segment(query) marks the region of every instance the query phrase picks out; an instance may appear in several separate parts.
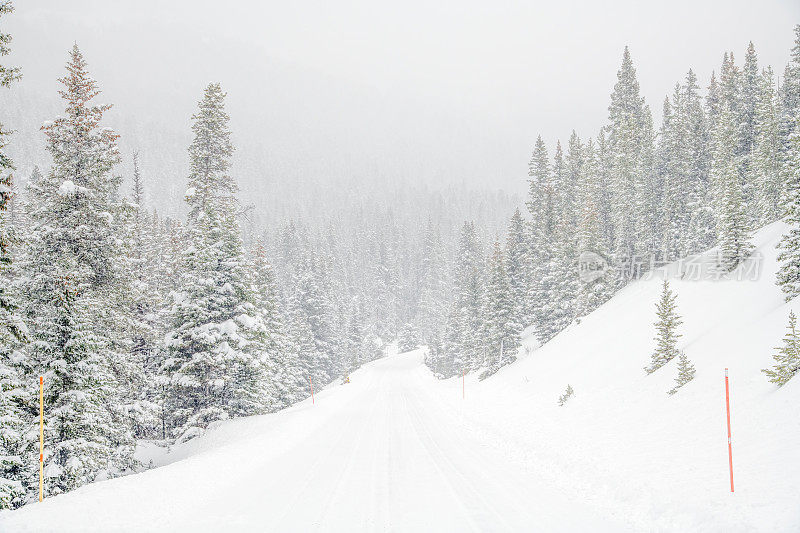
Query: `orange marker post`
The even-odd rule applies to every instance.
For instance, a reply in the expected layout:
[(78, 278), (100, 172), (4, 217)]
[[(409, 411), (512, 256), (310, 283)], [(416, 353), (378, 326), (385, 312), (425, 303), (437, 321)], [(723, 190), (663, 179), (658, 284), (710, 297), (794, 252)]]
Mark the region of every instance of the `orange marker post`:
[(309, 377), (309, 382), (311, 387), (312, 405), (314, 404), (314, 398), (313, 383), (311, 379), (311, 377)]
[(725, 368), (725, 380), (726, 402), (727, 421), (728, 443), (729, 464), (730, 482), (730, 489), (733, 494), (734, 490), (733, 472), (732, 459), (731, 431), (730, 414), (729, 389), (728, 368)]
[(40, 424), (40, 454), (39, 461), (40, 465), (39, 474), (39, 501), (41, 502), (43, 499), (43, 376), (40, 376)]

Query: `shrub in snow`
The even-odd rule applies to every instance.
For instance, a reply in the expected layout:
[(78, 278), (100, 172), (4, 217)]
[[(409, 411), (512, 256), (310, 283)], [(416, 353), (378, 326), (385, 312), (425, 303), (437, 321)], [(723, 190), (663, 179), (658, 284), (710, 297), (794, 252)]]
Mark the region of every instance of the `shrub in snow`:
[(658, 369), (678, 355), (677, 344), (677, 340), (681, 335), (676, 331), (678, 327), (682, 322), (676, 311), (676, 305), (675, 303), (676, 295), (670, 290), (668, 281), (664, 280), (660, 299), (656, 306), (658, 319), (655, 324), (657, 333), (655, 339), (657, 344), (656, 348), (651, 357), (651, 364), (644, 370), (649, 374)]
[(693, 379), (695, 375), (695, 368), (683, 351), (680, 352), (678, 367), (678, 375), (675, 380), (677, 384), (667, 393), (671, 395), (676, 393), (678, 389)]
[(566, 389), (564, 393), (560, 396), (558, 402), (559, 406), (563, 406), (568, 400), (569, 398), (573, 396), (574, 392), (573, 388), (568, 384)]
[(765, 369), (761, 370), (768, 376), (769, 381), (781, 386), (788, 382), (800, 369), (800, 339), (796, 330), (796, 317), (794, 313), (790, 311), (788, 330), (783, 339), (783, 346), (775, 348), (776, 352), (773, 356), (776, 364), (770, 369)]

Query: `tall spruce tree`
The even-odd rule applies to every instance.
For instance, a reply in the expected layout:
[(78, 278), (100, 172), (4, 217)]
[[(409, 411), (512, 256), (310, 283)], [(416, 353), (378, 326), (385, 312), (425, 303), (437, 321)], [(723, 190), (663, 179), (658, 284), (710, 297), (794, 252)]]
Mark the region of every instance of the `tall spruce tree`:
[(778, 261), (780, 266), (777, 275), (777, 282), (788, 301), (800, 294), (800, 113), (797, 114), (795, 126), (791, 135), (791, 140), (785, 161), (785, 190), (783, 219), (788, 226), (788, 230), (779, 243)]
[(495, 373), (499, 368), (516, 360), (516, 352), (520, 345), (522, 326), (516, 319), (513, 299), (507, 271), (505, 258), (500, 243), (496, 241), (487, 266), (486, 285), (484, 300), (484, 334), (483, 342), (486, 352), (486, 359), (484, 363), (488, 374)]
[[(65, 115), (43, 126), (53, 165), (47, 174), (29, 185), (26, 202), (30, 228), (19, 272), (19, 290), (25, 299), (24, 314), (31, 319), (31, 342), (18, 362), (26, 387), (26, 412), (37, 413), (38, 375), (45, 376), (45, 404), (50, 407), (45, 414), (45, 488), (50, 495), (68, 491), (93, 480), (102, 472), (112, 475), (132, 465), (132, 437), (121, 408), (125, 403), (124, 392), (130, 388), (124, 377), (132, 374), (119, 327), (127, 323), (126, 311), (118, 303), (125, 298), (124, 259), (121, 228), (125, 220), (126, 205), (118, 193), (121, 179), (112, 172), (119, 159), (116, 133), (100, 124), (110, 105), (95, 105), (91, 102), (99, 93), (96, 81), (89, 76), (81, 51), (74, 45), (67, 66), (67, 75), (59, 80), (64, 87), (60, 93), (66, 104)], [(29, 457), (35, 457), (39, 437), (29, 433), (26, 450)], [(39, 471), (33, 460), (26, 466), (29, 486), (33, 486)]]
[(734, 112), (727, 106), (723, 106), (714, 134), (714, 147), (712, 171), (716, 200), (716, 221), (720, 250), (720, 267), (726, 272), (735, 269), (753, 250), (749, 240), (748, 222), (744, 205), (741, 174), (737, 154), (738, 135)]
[(762, 73), (759, 79), (760, 87), (759, 91), (760, 97), (755, 113), (756, 134), (753, 150), (752, 162), (753, 182), (757, 192), (756, 197), (757, 211), (756, 221), (759, 226), (777, 220), (781, 215), (781, 198), (785, 176), (782, 160), (782, 140), (780, 136), (780, 125), (779, 104), (776, 93), (774, 76), (771, 67), (767, 67)]
[(169, 316), (171, 328), (166, 339), (167, 357), (162, 368), (169, 381), (168, 411), (171, 415), (170, 425), (177, 440), (186, 440), (198, 435), (212, 421), (264, 412), (268, 408), (267, 367), (264, 355), (263, 333), (266, 327), (254, 304), (255, 296), (248, 279), (235, 203), (236, 184), (229, 172), (233, 147), (230, 141), (229, 118), (224, 109), (225, 94), (219, 84), (211, 83), (206, 88), (197, 113), (192, 116), (194, 139), (189, 148), (191, 170), (187, 192), (189, 246), (183, 254), (184, 268), (180, 290), (174, 294)]
[[(5, 152), (10, 133), (0, 123), (0, 274), (2, 278), (0, 288), (0, 509), (14, 508), (25, 502), (26, 488), (24, 472), (25, 464), (21, 456), (25, 443), (23, 432), (25, 428), (25, 416), (20, 406), (23, 402), (19, 396), (22, 384), (13, 360), (16, 356), (16, 350), (26, 338), (26, 328), (18, 314), (18, 305), (10, 293), (7, 272), (11, 266), (12, 258), (11, 248), (14, 241), (14, 222), (9, 215), (14, 190), (13, 177), (14, 164)], [(7, 87), (21, 75), (18, 68), (0, 65), (0, 87)], [(0, 32), (0, 58), (10, 52), (11, 35)], [(13, 13), (13, 4), (8, 0), (0, 1), (0, 17)]]
[(653, 233), (657, 228), (657, 221), (653, 218), (657, 211), (654, 207), (652, 162), (653, 140), (652, 121), (649, 109), (640, 93), (639, 85), (628, 48), (624, 50), (622, 65), (617, 74), (617, 82), (611, 95), (608, 132), (610, 172), (613, 194), (612, 212), (614, 217), (615, 251), (616, 262), (621, 266), (622, 277), (621, 282), (625, 283), (640, 273), (639, 266), (647, 263), (648, 256), (652, 253), (656, 237)]

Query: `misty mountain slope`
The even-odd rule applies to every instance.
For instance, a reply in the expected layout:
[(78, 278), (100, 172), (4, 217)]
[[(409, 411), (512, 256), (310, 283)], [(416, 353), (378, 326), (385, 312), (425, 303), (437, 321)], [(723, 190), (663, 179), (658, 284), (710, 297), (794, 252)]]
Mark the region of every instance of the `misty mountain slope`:
[[(642, 368), (649, 362), (660, 279), (636, 281), (584, 320), (482, 383), (474, 375), (438, 383), (421, 363), (421, 350), (373, 361), (352, 375), (351, 384), (330, 387), (316, 396), (280, 413), (225, 422), (173, 452), (170, 465), (129, 477), (97, 483), (0, 516), (0, 531), (15, 531), (312, 530), (515, 530), (794, 531), (800, 526), (796, 495), (800, 493), (799, 424), (794, 408), (800, 399), (800, 383), (796, 379), (778, 390), (759, 370), (771, 364), (771, 348), (779, 344), (790, 308), (774, 285), (775, 245), (785, 227), (776, 223), (761, 230), (754, 239), (763, 262), (758, 280), (672, 281), (684, 335), (678, 343), (697, 367), (696, 378), (672, 397), (666, 394), (676, 373), (675, 360), (648, 377)], [(730, 367), (734, 462), (736, 494), (729, 493), (723, 370)], [(576, 394), (561, 408), (556, 401), (569, 382)]]
[[(786, 227), (779, 222), (761, 229), (754, 237), (761, 263), (757, 280), (734, 280), (753, 264), (745, 264), (727, 280), (690, 281), (677, 279), (677, 265), (668, 266), (671, 288), (677, 295), (677, 312), (683, 318), (678, 345), (696, 366), (696, 378), (671, 396), (665, 393), (675, 385), (677, 359), (650, 375), (644, 373), (654, 346), (655, 303), (661, 289), (661, 278), (634, 282), (589, 316), (519, 362), (504, 369), (471, 392), (475, 417), (491, 421), (491, 428), (509, 442), (526, 443), (518, 449), (526, 462), (549, 467), (543, 472), (556, 485), (573, 486), (598, 506), (614, 508), (641, 529), (740, 531), (788, 531), (800, 528), (800, 511), (795, 500), (800, 491), (800, 422), (795, 413), (800, 397), (800, 383), (797, 378), (778, 390), (759, 370), (771, 366), (773, 349), (784, 335), (790, 309), (799, 310), (796, 301), (785, 304), (779, 288), (775, 286), (776, 245)], [(735, 495), (729, 492), (724, 379), (724, 368), (730, 368), (731, 410)], [(556, 402), (569, 383), (576, 393), (562, 408)]]

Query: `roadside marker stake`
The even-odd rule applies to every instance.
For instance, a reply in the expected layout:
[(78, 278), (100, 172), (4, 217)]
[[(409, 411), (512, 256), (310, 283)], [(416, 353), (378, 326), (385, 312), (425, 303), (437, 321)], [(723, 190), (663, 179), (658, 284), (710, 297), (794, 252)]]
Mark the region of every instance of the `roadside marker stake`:
[(462, 370), (462, 399), (465, 399), (465, 373), (463, 369)]
[(43, 501), (43, 376), (40, 376), (40, 413), (40, 449), (39, 466), (40, 464), (39, 473), (39, 502)]
[(311, 388), (312, 406), (314, 403), (314, 398), (313, 383), (311, 379), (311, 377), (309, 377), (309, 381)]
[(727, 422), (728, 444), (729, 465), (730, 479), (730, 489), (733, 494), (734, 491), (733, 471), (732, 460), (731, 431), (730, 414), (729, 387), (728, 368), (725, 368), (725, 380), (726, 402)]

